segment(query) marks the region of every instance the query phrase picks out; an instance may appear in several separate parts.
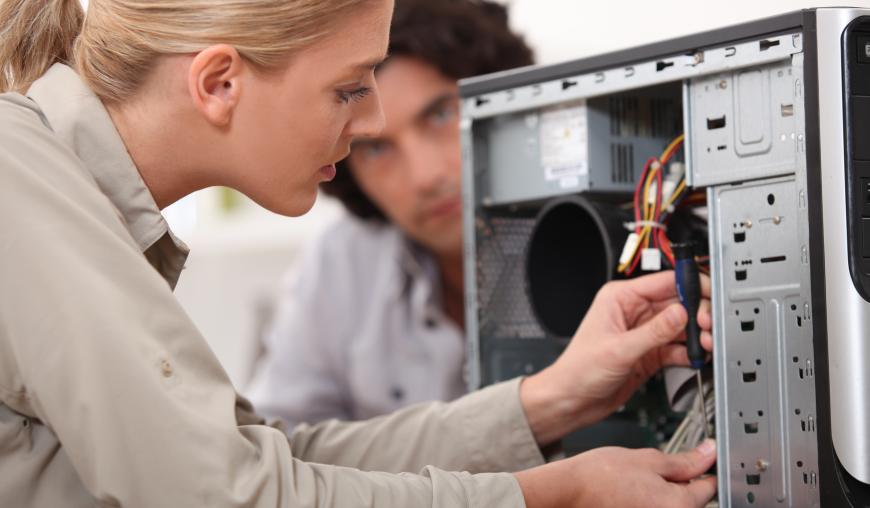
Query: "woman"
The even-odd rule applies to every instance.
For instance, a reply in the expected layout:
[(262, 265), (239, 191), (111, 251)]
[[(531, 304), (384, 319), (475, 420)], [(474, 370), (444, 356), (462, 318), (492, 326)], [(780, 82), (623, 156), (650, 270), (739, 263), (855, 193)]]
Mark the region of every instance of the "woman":
[[(608, 286), (564, 356), (540, 375), (495, 386), (448, 404), (418, 406), (374, 421), (352, 424), (329, 423), (296, 429), (289, 441), (280, 430), (268, 427), (235, 392), (222, 368), (170, 293), (188, 251), (168, 230), (159, 210), (195, 190), (212, 185), (231, 185), (278, 214), (300, 215), (312, 207), (318, 183), (331, 178), (352, 137), (376, 134), (383, 123), (372, 70), (385, 56), (393, 0), (91, 0), (84, 19), (77, 0), (4, 0), (0, 5), (0, 91), (12, 91), (0, 96), (0, 324), (0, 503), (4, 506), (523, 506), (598, 506), (605, 500), (621, 505), (701, 506), (716, 490), (711, 478), (684, 484), (708, 468), (714, 460), (710, 444), (685, 456), (665, 457), (657, 452), (603, 449), (544, 466), (540, 448), (618, 408), (641, 382), (663, 364), (686, 364), (685, 348), (674, 343), (686, 318), (667, 275)], [(619, 487), (627, 476), (635, 487), (628, 492)], [(698, 316), (709, 330), (709, 311)], [(446, 472), (465, 469), (479, 474)]]

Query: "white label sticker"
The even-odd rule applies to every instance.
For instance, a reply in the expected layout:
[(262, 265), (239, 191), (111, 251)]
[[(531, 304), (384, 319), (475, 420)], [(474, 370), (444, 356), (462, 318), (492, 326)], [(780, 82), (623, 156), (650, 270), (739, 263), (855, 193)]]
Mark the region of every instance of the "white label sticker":
[(570, 176), (564, 177), (559, 180), (559, 184), (560, 188), (564, 189), (576, 187), (580, 185), (580, 181), (578, 176), (574, 175), (575, 176)]
[(576, 105), (566, 108), (555, 109), (543, 112), (540, 116), (540, 143), (541, 165), (543, 167), (545, 180), (564, 182), (567, 177), (575, 177), (588, 174), (588, 140), (586, 103), (582, 101)]

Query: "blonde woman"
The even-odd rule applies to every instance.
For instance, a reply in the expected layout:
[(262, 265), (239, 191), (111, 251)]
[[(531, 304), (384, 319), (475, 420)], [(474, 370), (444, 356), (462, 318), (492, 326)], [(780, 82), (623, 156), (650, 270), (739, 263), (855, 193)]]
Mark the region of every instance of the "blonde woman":
[[(542, 449), (573, 429), (597, 421), (621, 405), (642, 381), (664, 364), (686, 364), (685, 348), (677, 343), (687, 315), (675, 301), (672, 279), (666, 274), (605, 287), (562, 359), (536, 376), (504, 383), (447, 404), (420, 405), (372, 421), (352, 424), (332, 422), (296, 429), (289, 440), (280, 430), (267, 426), (235, 391), (207, 345), (171, 295), (188, 250), (168, 229), (159, 210), (197, 189), (213, 185), (233, 186), (272, 211), (290, 216), (305, 213), (313, 204), (318, 184), (335, 176), (334, 163), (346, 155), (351, 138), (377, 134), (383, 123), (373, 69), (385, 56), (393, 0), (91, 0), (85, 17), (77, 0), (3, 0), (0, 4), (0, 92), (0, 150), (0, 505), (5, 507), (108, 506), (136, 507), (421, 506), (702, 506), (716, 490), (712, 478), (692, 481), (715, 461), (711, 442), (686, 455), (667, 457), (654, 450), (602, 449), (543, 466)], [(709, 330), (708, 308), (698, 316)]]

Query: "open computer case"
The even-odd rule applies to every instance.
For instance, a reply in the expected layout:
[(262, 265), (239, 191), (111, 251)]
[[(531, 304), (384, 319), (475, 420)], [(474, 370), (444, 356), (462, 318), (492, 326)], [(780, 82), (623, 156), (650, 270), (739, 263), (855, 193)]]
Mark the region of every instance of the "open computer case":
[[(697, 258), (713, 280), (714, 354), (709, 375), (718, 451), (719, 506), (870, 507), (870, 9), (819, 7), (618, 52), (550, 66), (530, 67), (461, 81), (468, 363), (466, 373), (471, 389), (536, 371), (553, 361), (570, 338), (599, 287), (608, 281), (670, 266), (669, 242), (695, 241)], [(565, 442), (568, 453), (603, 444), (661, 446), (676, 432), (685, 413), (671, 404), (676, 396), (666, 379), (655, 379), (613, 417)]]

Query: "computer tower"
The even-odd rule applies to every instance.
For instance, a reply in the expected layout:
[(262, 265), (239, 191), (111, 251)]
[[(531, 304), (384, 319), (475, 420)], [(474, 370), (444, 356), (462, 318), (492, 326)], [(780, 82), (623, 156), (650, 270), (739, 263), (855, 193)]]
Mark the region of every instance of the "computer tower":
[[(638, 193), (645, 160), (676, 138), (684, 144), (673, 171), (683, 171), (685, 185), (706, 195), (706, 208), (692, 213), (703, 218), (713, 292), (714, 338), (713, 373), (720, 506), (860, 507), (870, 505), (870, 9), (819, 7), (636, 48), (560, 64), (505, 72), (461, 81), (466, 288), (467, 376), (471, 388), (534, 372), (552, 362), (566, 344), (597, 289), (626, 265), (620, 255), (630, 232), (622, 225), (632, 221), (630, 202)], [(649, 402), (632, 417), (632, 425), (651, 428), (652, 440), (663, 440), (673, 416), (664, 409), (651, 416)], [(614, 437), (626, 430), (616, 425)]]

